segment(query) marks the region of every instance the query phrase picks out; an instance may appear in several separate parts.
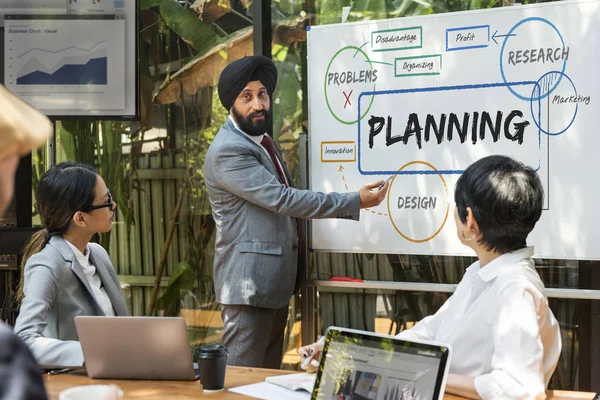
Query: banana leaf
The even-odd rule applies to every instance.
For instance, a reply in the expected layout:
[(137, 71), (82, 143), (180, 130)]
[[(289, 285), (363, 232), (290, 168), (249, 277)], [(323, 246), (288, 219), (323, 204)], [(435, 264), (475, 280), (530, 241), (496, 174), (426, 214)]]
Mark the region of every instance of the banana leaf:
[(165, 291), (157, 300), (157, 309), (162, 310), (171, 309), (176, 310), (180, 300), (180, 294), (181, 290), (188, 291), (193, 288), (196, 278), (195, 272), (187, 261), (182, 261), (177, 266), (170, 277)]
[(160, 13), (166, 25), (197, 51), (201, 51), (209, 48), (217, 44), (219, 37), (211, 28), (210, 25), (199, 19), (196, 14), (180, 5), (174, 0), (164, 0), (160, 2)]
[[(219, 19), (225, 15), (231, 12), (232, 8), (229, 0), (215, 0), (211, 1), (206, 1), (200, 6), (195, 9), (194, 6), (191, 7), (193, 11), (197, 13), (202, 19), (204, 21), (209, 24)], [(198, 1), (194, 4), (201, 4)]]
[(224, 67), (230, 62), (244, 56), (253, 54), (253, 31), (251, 26), (240, 30), (223, 38), (220, 44), (205, 51), (201, 52), (179, 70), (164, 81), (155, 95), (153, 101), (156, 104), (169, 104), (177, 101), (181, 97), (180, 80), (185, 91), (189, 96), (196, 94), (200, 89), (210, 86), (216, 86), (220, 74)]
[(160, 6), (160, 4), (164, 1), (162, 0), (141, 0), (140, 3), (140, 10), (146, 10), (151, 8), (154, 7)]

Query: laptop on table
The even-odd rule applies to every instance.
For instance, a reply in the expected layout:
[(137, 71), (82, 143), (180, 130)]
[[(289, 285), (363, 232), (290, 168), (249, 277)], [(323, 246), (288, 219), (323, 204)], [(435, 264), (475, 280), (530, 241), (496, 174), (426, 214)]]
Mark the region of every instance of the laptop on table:
[(94, 378), (165, 380), (193, 380), (198, 378), (193, 366), (192, 357), (185, 320), (178, 317), (115, 317), (93, 316), (77, 316), (74, 321), (82, 348), (88, 377)]
[(392, 336), (336, 327), (330, 327), (327, 332), (323, 351), (311, 399), (344, 400), (406, 400), (443, 399), (445, 386), (451, 358), (451, 348), (440, 344), (415, 342), (398, 339)]

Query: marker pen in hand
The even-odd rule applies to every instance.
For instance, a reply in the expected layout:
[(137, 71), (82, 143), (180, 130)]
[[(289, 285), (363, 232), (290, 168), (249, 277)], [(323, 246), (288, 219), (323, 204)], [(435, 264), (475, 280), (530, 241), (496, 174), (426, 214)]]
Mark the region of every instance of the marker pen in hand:
[(378, 186), (377, 190), (379, 190), (384, 186), (386, 182), (390, 182), (394, 177), (396, 175), (392, 175), (390, 176), (386, 179)]
[[(303, 362), (300, 367), (304, 370), (306, 370), (308, 367), (313, 358), (314, 353), (312, 349), (311, 349), (307, 357)], [(318, 344), (324, 344), (325, 342), (325, 336), (321, 336), (317, 342), (315, 343)]]

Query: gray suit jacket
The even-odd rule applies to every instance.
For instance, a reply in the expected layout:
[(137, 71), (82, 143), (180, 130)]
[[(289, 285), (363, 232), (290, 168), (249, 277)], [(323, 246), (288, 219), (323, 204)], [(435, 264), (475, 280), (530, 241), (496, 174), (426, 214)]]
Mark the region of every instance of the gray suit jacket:
[[(32, 256), (26, 263), (24, 282), (24, 299), (15, 326), (15, 332), (29, 347), (39, 363), (43, 365), (70, 366), (82, 366), (84, 361), (73, 318), (79, 315), (98, 316), (105, 315), (92, 293), (91, 288), (82, 268), (70, 247), (62, 237), (54, 235), (42, 251)], [(126, 307), (118, 279), (107, 253), (99, 244), (89, 243), (90, 261), (95, 267), (117, 316), (127, 315)]]
[[(207, 153), (204, 166), (205, 181), (217, 230), (216, 235), (214, 267), (214, 282), (217, 301), (228, 305), (248, 305), (267, 308), (279, 308), (284, 306), (293, 295), (297, 273), (298, 245), (296, 218), (341, 218), (358, 220), (360, 213), (360, 199), (358, 193), (320, 193), (288, 187), (279, 182), (276, 170), (269, 156), (255, 143), (235, 128), (234, 124), (228, 119), (211, 144)], [(293, 181), (280, 155), (278, 155), (289, 182)]]

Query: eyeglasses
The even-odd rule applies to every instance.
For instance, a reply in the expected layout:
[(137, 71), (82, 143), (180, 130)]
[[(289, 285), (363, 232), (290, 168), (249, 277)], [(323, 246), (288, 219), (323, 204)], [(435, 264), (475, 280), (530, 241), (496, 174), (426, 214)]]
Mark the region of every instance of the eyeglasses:
[(98, 205), (93, 205), (89, 207), (85, 210), (82, 211), (90, 213), (89, 212), (106, 207), (111, 208), (113, 207), (113, 199), (111, 194), (109, 190), (107, 190), (108, 201), (106, 204)]

